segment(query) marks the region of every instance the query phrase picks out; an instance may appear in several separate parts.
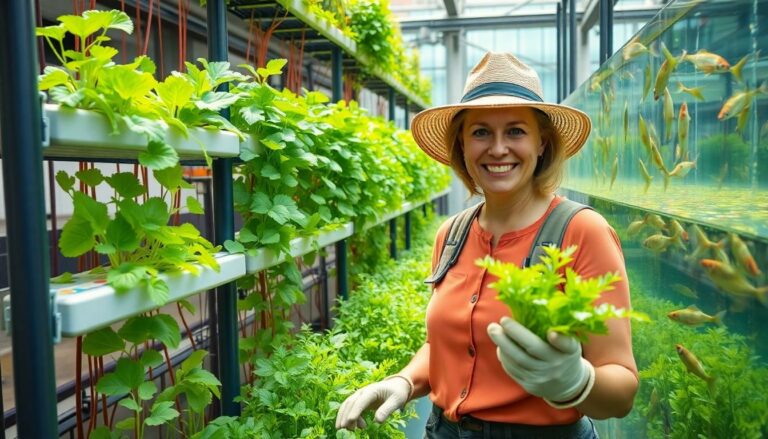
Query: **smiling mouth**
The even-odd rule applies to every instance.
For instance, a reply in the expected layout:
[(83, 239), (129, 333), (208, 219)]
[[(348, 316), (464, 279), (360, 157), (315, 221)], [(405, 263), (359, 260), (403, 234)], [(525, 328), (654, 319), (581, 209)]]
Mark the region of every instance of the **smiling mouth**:
[(517, 166), (517, 164), (506, 164), (504, 165), (482, 165), (484, 169), (491, 173), (503, 173), (511, 171), (511, 170)]

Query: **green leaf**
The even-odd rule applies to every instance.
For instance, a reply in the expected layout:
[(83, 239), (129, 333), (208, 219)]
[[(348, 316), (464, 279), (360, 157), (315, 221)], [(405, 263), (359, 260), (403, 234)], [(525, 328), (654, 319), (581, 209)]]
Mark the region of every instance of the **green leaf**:
[(95, 168), (88, 169), (76, 172), (75, 176), (83, 183), (88, 186), (94, 187), (100, 184), (104, 179), (100, 169)]
[(196, 197), (192, 196), (188, 196), (186, 201), (186, 205), (190, 213), (197, 214), (201, 215), (205, 213), (203, 207)]
[(108, 327), (89, 333), (84, 338), (82, 347), (83, 353), (96, 357), (107, 355), (115, 352), (119, 352), (123, 351), (125, 347), (125, 343), (122, 338), (109, 327)]
[(191, 371), (192, 369), (202, 367), (203, 361), (208, 352), (204, 350), (197, 350), (193, 352), (182, 362), (181, 367), (182, 371), (187, 372)]
[(253, 213), (261, 214), (265, 214), (271, 209), (272, 205), (268, 195), (262, 192), (258, 192), (253, 195), (253, 197), (250, 208)]
[(90, 433), (89, 439), (113, 439), (112, 433), (108, 427), (104, 426), (99, 426)]
[(238, 101), (239, 97), (236, 95), (226, 92), (221, 92), (209, 91), (204, 94), (201, 100), (195, 101), (196, 107), (202, 110), (220, 111), (228, 107)]
[(190, 101), (194, 93), (195, 89), (194, 85), (189, 82), (185, 77), (181, 76), (177, 71), (173, 75), (167, 77), (164, 82), (158, 83), (155, 88), (157, 94), (171, 115), (176, 116), (179, 109), (187, 105)]
[(131, 172), (122, 172), (113, 174), (104, 178), (107, 184), (115, 190), (120, 197), (127, 198), (133, 198), (144, 194), (147, 190), (140, 182), (138, 178)]
[(263, 244), (268, 245), (272, 244), (276, 244), (280, 242), (280, 233), (278, 229), (273, 229), (269, 228), (264, 230), (262, 237), (260, 241)]
[(117, 249), (113, 245), (105, 243), (100, 243), (95, 245), (93, 249), (98, 253), (104, 255), (111, 255), (116, 253)]
[(183, 299), (178, 301), (179, 304), (191, 314), (196, 314), (196, 307), (189, 301), (185, 299)]
[(61, 86), (57, 86), (49, 89), (49, 95), (52, 100), (64, 106), (74, 108), (78, 107), (85, 98), (86, 91), (83, 88), (72, 91), (65, 87)]
[(145, 419), (145, 424), (149, 426), (158, 426), (174, 419), (179, 416), (179, 412), (172, 408), (175, 403), (171, 401), (166, 401), (162, 402), (156, 402), (152, 407), (150, 416)]
[(267, 62), (266, 69), (269, 75), (277, 75), (282, 73), (282, 69), (287, 63), (287, 59), (278, 58), (280, 59), (273, 59)]
[(75, 192), (73, 197), (74, 211), (73, 218), (78, 217), (87, 220), (90, 224), (94, 234), (99, 234), (104, 232), (109, 221), (106, 205), (95, 200), (84, 193), (80, 192)]
[(245, 252), (245, 248), (242, 243), (235, 241), (230, 240), (226, 240), (224, 243), (224, 247), (228, 252), (233, 254), (238, 253), (243, 253)]
[(254, 104), (240, 108), (240, 114), (243, 118), (249, 125), (253, 125), (257, 123), (265, 120), (265, 115), (263, 110), (263, 106), (259, 103), (254, 103)]
[(172, 316), (165, 314), (160, 314), (153, 317), (152, 328), (152, 336), (164, 344), (169, 348), (174, 349), (178, 347), (181, 339), (180, 330), (177, 322)]
[(42, 91), (47, 90), (53, 87), (65, 85), (70, 82), (70, 77), (67, 72), (59, 68), (51, 66), (47, 66), (45, 69), (43, 74), (39, 77), (38, 88)]
[(64, 25), (60, 24), (56, 25), (42, 27), (36, 27), (36, 36), (41, 37), (45, 37), (50, 38), (56, 41), (62, 41), (66, 34), (66, 29)]
[(118, 331), (119, 336), (129, 342), (136, 344), (142, 343), (148, 340), (151, 336), (153, 325), (152, 318), (144, 316), (136, 316), (127, 320)]
[(147, 148), (147, 151), (139, 154), (139, 163), (153, 170), (158, 170), (163, 169), (177, 165), (179, 161), (178, 153), (169, 145), (160, 141), (150, 141)]
[(149, 298), (156, 304), (160, 306), (165, 305), (169, 298), (169, 287), (165, 281), (158, 277), (152, 277), (145, 280), (144, 286)]
[(111, 396), (121, 396), (129, 393), (132, 390), (129, 386), (122, 382), (115, 372), (106, 374), (100, 378), (95, 389), (99, 392)]
[[(135, 412), (140, 413), (142, 410), (141, 406), (137, 403), (132, 398), (128, 397), (123, 399), (118, 402), (118, 406), (119, 405), (127, 409)], [(142, 384), (146, 384), (148, 383), (144, 383)]]
[(50, 283), (53, 284), (61, 284), (72, 283), (76, 280), (71, 272), (65, 272), (60, 275), (54, 277), (50, 279)]
[(163, 226), (167, 225), (170, 219), (170, 215), (167, 205), (163, 199), (159, 197), (151, 197), (141, 206), (142, 214), (146, 225)]
[(137, 389), (144, 381), (144, 370), (141, 364), (135, 361), (125, 358), (120, 358), (117, 362), (115, 373), (122, 383), (123, 383), (131, 389)]
[(166, 128), (160, 120), (149, 119), (149, 118), (140, 116), (133, 114), (135, 115), (123, 115), (120, 120), (124, 122), (129, 130), (145, 136), (149, 141), (162, 143), (164, 140)]
[(158, 183), (169, 190), (176, 190), (177, 188), (190, 189), (194, 188), (194, 185), (184, 180), (183, 175), (183, 170), (181, 166), (177, 164), (178, 165), (153, 171), (153, 174)]
[(116, 267), (112, 268), (108, 273), (107, 280), (110, 285), (118, 292), (125, 292), (138, 286), (147, 273), (147, 268), (144, 266), (129, 262), (125, 262)]
[(133, 251), (139, 247), (139, 239), (136, 233), (131, 226), (129, 222), (124, 219), (120, 213), (117, 213), (115, 219), (107, 225), (106, 234), (106, 240), (118, 251), (129, 252)]
[(76, 182), (75, 176), (71, 176), (64, 171), (59, 170), (56, 174), (55, 179), (59, 186), (66, 192), (72, 190)]
[(271, 180), (278, 180), (282, 177), (280, 173), (276, 168), (269, 164), (266, 164), (262, 169), (260, 175)]
[(119, 421), (115, 424), (115, 428), (121, 430), (131, 431), (134, 430), (135, 424), (135, 419), (132, 415), (131, 417)]
[(162, 355), (157, 351), (153, 349), (146, 349), (142, 354), (140, 360), (141, 365), (145, 368), (152, 367), (156, 367), (163, 363), (164, 359)]
[(152, 381), (143, 382), (139, 387), (138, 390), (139, 399), (143, 400), (148, 400), (152, 398), (157, 391), (157, 385)]
[(64, 226), (59, 241), (59, 247), (64, 257), (77, 257), (87, 252), (93, 248), (96, 242), (91, 224), (87, 219), (77, 216), (73, 216)]
[(209, 389), (203, 386), (197, 385), (187, 385), (184, 392), (191, 411), (198, 413), (202, 413), (205, 408), (211, 403), (212, 399), (211, 393)]

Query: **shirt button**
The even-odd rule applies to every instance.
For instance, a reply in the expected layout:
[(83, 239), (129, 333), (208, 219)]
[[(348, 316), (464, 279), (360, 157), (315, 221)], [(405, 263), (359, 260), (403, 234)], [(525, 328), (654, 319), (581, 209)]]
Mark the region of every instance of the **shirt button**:
[(467, 389), (465, 388), (461, 390), (460, 398), (462, 398), (462, 399), (466, 397), (467, 393)]
[(471, 296), (471, 300), (470, 300), (473, 304), (477, 302), (478, 298), (478, 296), (479, 295), (475, 294)]
[(475, 355), (475, 350), (473, 346), (470, 346), (468, 349), (468, 353), (470, 357), (474, 357)]

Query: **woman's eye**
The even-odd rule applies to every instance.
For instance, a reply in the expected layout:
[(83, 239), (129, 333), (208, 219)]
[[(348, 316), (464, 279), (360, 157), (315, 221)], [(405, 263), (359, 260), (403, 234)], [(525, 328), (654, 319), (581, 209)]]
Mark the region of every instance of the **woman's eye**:
[(484, 128), (478, 128), (472, 132), (472, 135), (476, 137), (482, 137), (488, 135), (488, 130)]
[(525, 131), (520, 128), (516, 127), (509, 129), (509, 134), (514, 136), (523, 135), (525, 134)]

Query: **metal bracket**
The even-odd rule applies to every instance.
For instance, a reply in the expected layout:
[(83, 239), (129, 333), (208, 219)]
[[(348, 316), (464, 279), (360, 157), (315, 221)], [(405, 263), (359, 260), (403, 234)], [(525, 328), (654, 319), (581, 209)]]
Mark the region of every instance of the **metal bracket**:
[[(61, 341), (62, 319), (60, 311), (59, 313), (56, 299), (57, 295), (56, 290), (49, 290), (50, 295), (49, 298), (50, 299), (52, 339), (54, 344), (59, 344)], [(10, 335), (12, 330), (11, 299), (11, 295), (9, 294), (2, 298), (3, 306), (3, 318), (4, 328), (7, 334)]]
[(41, 109), (41, 146), (44, 148), (50, 146), (50, 123), (49, 119), (46, 115), (45, 108), (44, 104), (45, 104), (47, 100), (47, 96), (45, 92), (39, 92), (39, 96)]

